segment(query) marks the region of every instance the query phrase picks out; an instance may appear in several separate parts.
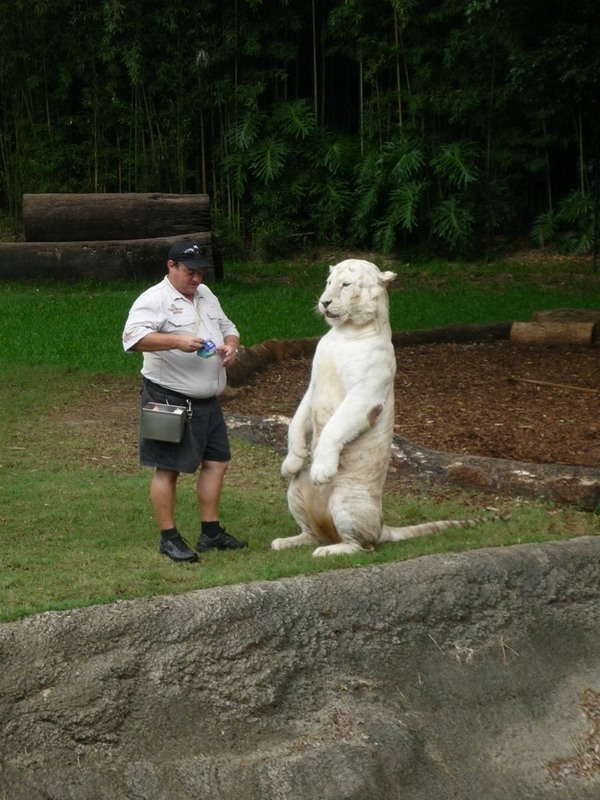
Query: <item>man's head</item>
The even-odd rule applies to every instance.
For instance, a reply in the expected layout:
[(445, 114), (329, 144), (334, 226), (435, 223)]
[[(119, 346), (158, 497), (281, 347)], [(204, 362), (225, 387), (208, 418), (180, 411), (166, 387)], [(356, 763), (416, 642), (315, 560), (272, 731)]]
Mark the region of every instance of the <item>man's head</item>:
[(206, 249), (197, 242), (190, 240), (183, 240), (173, 244), (170, 248), (168, 256), (168, 260), (176, 264), (184, 264), (189, 270), (203, 269), (211, 266), (206, 254)]
[(210, 266), (204, 247), (192, 240), (183, 240), (172, 245), (169, 251), (167, 264), (169, 281), (181, 294), (190, 299), (194, 296), (196, 289), (203, 279), (203, 270)]

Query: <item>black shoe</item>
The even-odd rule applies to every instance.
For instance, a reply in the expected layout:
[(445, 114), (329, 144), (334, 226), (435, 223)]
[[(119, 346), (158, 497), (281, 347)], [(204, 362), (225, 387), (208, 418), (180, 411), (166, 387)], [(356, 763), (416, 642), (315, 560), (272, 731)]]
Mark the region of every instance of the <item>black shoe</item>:
[(247, 547), (247, 542), (238, 540), (228, 533), (222, 527), (216, 537), (208, 537), (205, 533), (201, 533), (196, 549), (201, 553), (206, 552), (212, 549), (224, 550), (235, 549), (241, 549)]
[(198, 560), (198, 555), (190, 549), (185, 541), (178, 532), (170, 537), (161, 537), (159, 548), (159, 552), (166, 555), (173, 560), (177, 562), (194, 562)]

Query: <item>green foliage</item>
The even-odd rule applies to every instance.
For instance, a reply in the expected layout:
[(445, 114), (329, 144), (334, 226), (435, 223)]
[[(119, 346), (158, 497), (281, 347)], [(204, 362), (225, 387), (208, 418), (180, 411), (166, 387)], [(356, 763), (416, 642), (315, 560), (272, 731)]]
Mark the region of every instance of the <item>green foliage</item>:
[(409, 235), (419, 228), (429, 231), (449, 250), (459, 250), (470, 244), (478, 222), (484, 225), (492, 218), (489, 209), (476, 201), (483, 191), (478, 164), (480, 154), (475, 144), (469, 141), (460, 141), (441, 145), (434, 155), (426, 157), (425, 143), (400, 131), (392, 141), (386, 143), (378, 153), (369, 152), (360, 164), (358, 172), (358, 191), (361, 196), (354, 213), (355, 241), (360, 244), (369, 243), (371, 230), (375, 247), (383, 253), (391, 253), (402, 243), (410, 242)]
[(551, 209), (540, 213), (537, 217), (532, 228), (531, 234), (533, 241), (542, 247), (545, 247), (550, 244), (556, 233), (556, 225), (554, 212)]
[(384, 253), (390, 253), (397, 246), (399, 233), (412, 231), (418, 224), (420, 204), (428, 184), (427, 179), (418, 177), (424, 172), (425, 160), (422, 143), (415, 137), (406, 135), (401, 130), (395, 137), (378, 150), (374, 149), (368, 151), (359, 164), (357, 171), (357, 185), (358, 199), (353, 216), (354, 240), (357, 244), (364, 244), (369, 241), (370, 231), (375, 229), (374, 244)]
[(468, 207), (466, 207), (461, 196), (453, 195), (443, 200), (431, 213), (433, 233), (454, 250), (465, 245), (470, 241), (475, 221), (475, 216)]
[(592, 249), (594, 240), (595, 206), (592, 194), (575, 190), (560, 200), (555, 213), (551, 210), (543, 212), (537, 216), (531, 232), (532, 239), (541, 246), (555, 245), (558, 252), (579, 255), (589, 253)]
[[(202, 0), (197, 4), (168, 0), (158, 6), (146, 0), (136, 3), (0, 2), (0, 211), (19, 230), (21, 198), (25, 192), (208, 192), (215, 213), (228, 219), (232, 252), (239, 252), (237, 239), (277, 252), (293, 251), (300, 239), (320, 246), (344, 242), (391, 251), (435, 241), (448, 251), (488, 242), (494, 232), (523, 234), (524, 220), (536, 219), (535, 237), (548, 241), (548, 220), (539, 216), (557, 194), (590, 193), (597, 123), (594, 102), (600, 59), (600, 37), (593, 0), (580, 0), (575, 19), (567, 5), (553, 2), (543, 15), (535, 3), (443, 0), (434, 4), (335, 0), (321, 5), (291, 0)], [(555, 239), (560, 247), (585, 252), (592, 238), (584, 209), (576, 207), (571, 223), (557, 207)]]
[(476, 145), (471, 142), (456, 141), (452, 143), (442, 145), (439, 152), (431, 160), (435, 175), (444, 180), (453, 188), (464, 189), (478, 178), (478, 170), (476, 163), (478, 153)]
[[(351, 174), (356, 152), (355, 141), (350, 137), (334, 137), (317, 125), (314, 113), (306, 101), (297, 100), (292, 102), (279, 102), (272, 108), (272, 114), (264, 114), (252, 109), (246, 110), (231, 129), (227, 154), (222, 161), (235, 197), (243, 205), (246, 217), (251, 218), (253, 245), (259, 255), (266, 260), (273, 260), (291, 251), (297, 238), (318, 235), (320, 241), (337, 239), (337, 232), (342, 231), (351, 203), (351, 192), (346, 178)], [(314, 229), (307, 229), (307, 219), (313, 219)]]

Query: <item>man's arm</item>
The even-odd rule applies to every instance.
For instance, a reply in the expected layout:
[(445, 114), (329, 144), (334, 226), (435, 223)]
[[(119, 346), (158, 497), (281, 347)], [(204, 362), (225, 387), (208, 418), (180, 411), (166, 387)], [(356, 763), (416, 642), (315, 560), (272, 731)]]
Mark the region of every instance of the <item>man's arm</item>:
[(205, 340), (196, 336), (173, 334), (175, 333), (150, 332), (144, 336), (131, 346), (128, 350), (132, 352), (156, 352), (177, 349), (189, 353), (196, 352), (202, 348)]

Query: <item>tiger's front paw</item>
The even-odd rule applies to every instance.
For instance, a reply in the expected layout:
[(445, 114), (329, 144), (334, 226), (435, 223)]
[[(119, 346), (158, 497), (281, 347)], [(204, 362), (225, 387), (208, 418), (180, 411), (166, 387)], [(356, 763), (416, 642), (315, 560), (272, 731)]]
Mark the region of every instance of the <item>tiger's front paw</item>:
[(304, 458), (298, 456), (292, 453), (289, 453), (283, 462), (281, 468), (281, 473), (284, 478), (291, 478), (299, 472), (304, 467)]
[(328, 483), (336, 475), (338, 468), (338, 458), (319, 458), (313, 462), (310, 473), (311, 482), (316, 485), (320, 485)]

